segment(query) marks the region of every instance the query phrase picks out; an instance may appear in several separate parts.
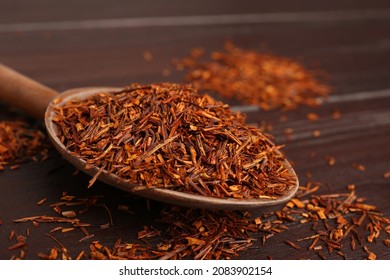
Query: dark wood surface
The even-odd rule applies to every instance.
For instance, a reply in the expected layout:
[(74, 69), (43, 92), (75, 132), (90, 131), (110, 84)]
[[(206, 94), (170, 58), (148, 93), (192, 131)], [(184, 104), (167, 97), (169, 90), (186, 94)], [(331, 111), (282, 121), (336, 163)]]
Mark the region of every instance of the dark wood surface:
[[(133, 82), (148, 83), (166, 81), (183, 82), (183, 73), (174, 71), (170, 63), (172, 58), (185, 56), (192, 47), (203, 47), (209, 51), (221, 49), (225, 40), (230, 38), (238, 47), (255, 49), (293, 58), (310, 67), (319, 67), (328, 73), (333, 90), (329, 101), (318, 109), (302, 108), (286, 113), (288, 122), (278, 121), (282, 113), (278, 110), (267, 112), (245, 107), (237, 107), (247, 113), (249, 123), (271, 123), (277, 144), (286, 144), (284, 151), (294, 165), (303, 186), (310, 180), (324, 182), (321, 193), (345, 193), (347, 184), (356, 184), (358, 196), (367, 198), (367, 203), (376, 205), (386, 217), (390, 217), (390, 180), (383, 177), (384, 172), (390, 171), (390, 1), (378, 1), (228, 1), (114, 1), (67, 1), (59, 5), (47, 0), (27, 1), (3, 1), (0, 5), (0, 62), (60, 91), (81, 86), (123, 86)], [(94, 225), (90, 230), (103, 245), (111, 246), (118, 238), (135, 243), (137, 232), (145, 225), (161, 226), (156, 221), (159, 211), (165, 205), (136, 198), (99, 182), (91, 189), (86, 188), (89, 178), (81, 173), (74, 175), (74, 168), (62, 160), (55, 151), (51, 151), (49, 159), (42, 163), (26, 163), (16, 170), (5, 170), (0, 173), (0, 259), (8, 259), (19, 252), (6, 249), (14, 243), (7, 239), (12, 229), (23, 235), (29, 227), (27, 259), (38, 259), (37, 253), (47, 253), (56, 243), (45, 235), (54, 225), (33, 226), (29, 223), (17, 224), (11, 221), (18, 218), (35, 215), (54, 215), (48, 204), (58, 201), (64, 191), (79, 197), (104, 194), (104, 201), (112, 214), (113, 226), (105, 231), (98, 227), (109, 220), (107, 212), (102, 206), (91, 209), (82, 219)], [(275, 259), (318, 259), (318, 254), (294, 250), (283, 243), (284, 239), (292, 240), (309, 235), (306, 225), (295, 224), (287, 231), (274, 237), (263, 246), (259, 237), (252, 247), (240, 254), (239, 259), (265, 259), (270, 256)], [(78, 242), (84, 236), (79, 230), (57, 235), (74, 257), (82, 250), (88, 250), (88, 242)], [(369, 245), (379, 259), (390, 259), (390, 250), (380, 241)], [(23, 117), (22, 113), (13, 110), (2, 104), (0, 108), (0, 119), (13, 119)], [(365, 259), (368, 254), (361, 249), (353, 251), (346, 248), (348, 259)], [(310, 123), (306, 118), (307, 112), (316, 112), (321, 119)], [(153, 53), (153, 60), (149, 63), (142, 58), (144, 50)], [(335, 166), (329, 167), (324, 157), (331, 155), (336, 158)], [(340, 110), (342, 118), (336, 121), (331, 118), (331, 112), (336, 109)], [(118, 210), (118, 205), (128, 205), (134, 215)], [(286, 139), (283, 131), (290, 127), (295, 131), (290, 139)], [(364, 172), (354, 169), (352, 164), (362, 164), (367, 168)], [(311, 136), (312, 130), (321, 130), (321, 135), (318, 139)], [(166, 77), (161, 74), (165, 68), (172, 69), (171, 75)], [(44, 197), (48, 201), (40, 207), (35, 203)], [(342, 259), (339, 255), (333, 254), (327, 258)], [(227, 100), (233, 106), (240, 106), (236, 101)], [(246, 14), (251, 14), (252, 21), (247, 19)], [(313, 178), (306, 177), (309, 171)], [(315, 151), (316, 157), (309, 157)]]

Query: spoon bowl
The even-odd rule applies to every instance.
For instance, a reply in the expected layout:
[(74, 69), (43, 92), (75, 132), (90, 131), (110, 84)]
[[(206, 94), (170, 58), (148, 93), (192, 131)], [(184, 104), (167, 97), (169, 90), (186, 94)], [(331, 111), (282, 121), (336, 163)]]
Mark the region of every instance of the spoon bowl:
[(150, 187), (130, 183), (117, 175), (108, 172), (104, 170), (100, 171), (98, 167), (87, 167), (86, 161), (68, 150), (58, 137), (58, 129), (53, 119), (56, 115), (55, 107), (60, 106), (72, 100), (82, 100), (102, 92), (113, 91), (119, 90), (121, 88), (103, 87), (91, 87), (70, 89), (60, 94), (54, 90), (40, 84), (5, 66), (0, 64), (0, 99), (23, 110), (29, 114), (38, 118), (44, 118), (44, 122), (50, 139), (54, 146), (61, 155), (65, 159), (78, 169), (93, 177), (99, 172), (98, 180), (112, 186), (133, 194), (147, 198), (167, 203), (188, 207), (213, 209), (236, 210), (240, 210), (253, 209), (285, 203), (293, 197), (298, 189), (299, 185), (297, 175), (289, 162), (286, 158), (283, 164), (291, 175), (295, 178), (295, 182), (284, 195), (275, 199), (258, 198), (248, 199), (222, 198), (205, 196), (177, 191), (156, 186)]

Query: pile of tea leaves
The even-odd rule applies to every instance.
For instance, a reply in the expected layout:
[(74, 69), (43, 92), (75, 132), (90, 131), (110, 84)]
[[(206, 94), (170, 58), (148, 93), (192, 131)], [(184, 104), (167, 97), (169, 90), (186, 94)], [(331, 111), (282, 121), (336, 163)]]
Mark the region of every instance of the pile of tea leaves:
[[(162, 187), (206, 196), (244, 198), (265, 198), (274, 199), (288, 192), (296, 183), (296, 178), (285, 165), (285, 157), (280, 151), (280, 146), (275, 145), (261, 129), (247, 124), (243, 114), (233, 112), (228, 105), (215, 100), (209, 96), (198, 94), (197, 90), (188, 85), (163, 83), (148, 85), (132, 85), (122, 90), (114, 92), (103, 92), (83, 100), (69, 101), (54, 108), (57, 113), (53, 120), (59, 131), (58, 137), (70, 152), (86, 161), (87, 166), (93, 166), (118, 176), (132, 184), (141, 184), (150, 187)], [(96, 178), (91, 179), (91, 185)]]
[(200, 48), (193, 49), (188, 56), (182, 59), (175, 59), (173, 62), (177, 69), (187, 71), (186, 80), (200, 90), (217, 94), (225, 98), (234, 98), (243, 103), (256, 105), (265, 110), (279, 109), (288, 110), (295, 109), (301, 105), (310, 106), (317, 106), (321, 104), (321, 100), (329, 95), (331, 87), (324, 82), (324, 73), (308, 69), (298, 62), (292, 59), (261, 52), (239, 48), (228, 41), (223, 50), (212, 52), (209, 58), (205, 57), (205, 51)]

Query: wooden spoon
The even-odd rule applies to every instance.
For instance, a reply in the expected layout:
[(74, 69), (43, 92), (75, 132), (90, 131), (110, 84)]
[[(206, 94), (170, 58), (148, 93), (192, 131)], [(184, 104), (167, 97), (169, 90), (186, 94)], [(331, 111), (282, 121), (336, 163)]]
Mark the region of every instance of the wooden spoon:
[[(71, 89), (64, 92), (60, 93), (29, 78), (11, 69), (4, 65), (0, 64), (0, 100), (8, 104), (16, 107), (22, 110), (31, 116), (44, 120), (48, 134), (54, 146), (62, 156), (77, 168), (91, 176), (96, 175), (100, 168), (95, 167), (86, 169), (86, 162), (81, 158), (76, 156), (68, 150), (66, 148), (57, 136), (57, 128), (52, 119), (55, 115), (53, 107), (66, 103), (71, 100), (81, 100), (97, 93), (117, 90), (120, 88), (98, 87), (92, 87)], [(131, 193), (147, 198), (181, 206), (199, 208), (234, 210), (240, 210), (257, 208), (274, 205), (286, 202), (292, 198), (298, 189), (298, 179), (295, 172), (289, 162), (285, 159), (284, 164), (291, 174), (296, 178), (295, 183), (283, 196), (276, 199), (244, 199), (224, 198), (208, 197), (200, 195), (181, 192), (163, 188), (149, 188), (145, 186), (131, 184), (114, 174), (111, 174), (105, 171), (101, 172), (97, 179), (110, 185)]]

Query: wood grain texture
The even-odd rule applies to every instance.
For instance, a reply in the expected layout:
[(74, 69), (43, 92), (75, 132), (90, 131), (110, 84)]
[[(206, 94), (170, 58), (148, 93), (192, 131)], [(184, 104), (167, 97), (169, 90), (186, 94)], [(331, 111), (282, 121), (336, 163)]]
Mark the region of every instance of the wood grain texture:
[[(179, 1), (137, 1), (137, 10), (133, 1), (118, 1), (117, 6), (108, 1), (67, 1), (66, 6), (54, 5), (49, 0), (30, 1), (4, 1), (0, 10), (0, 62), (13, 68), (59, 91), (82, 86), (122, 86), (134, 82), (183, 81), (184, 73), (174, 71), (170, 63), (172, 58), (185, 56), (192, 47), (203, 47), (209, 51), (221, 49), (226, 39), (231, 39), (238, 47), (255, 49), (293, 58), (312, 68), (318, 67), (328, 73), (333, 92), (328, 102), (316, 109), (302, 107), (285, 113), (274, 111), (265, 112), (250, 106), (243, 106), (234, 100), (224, 100), (239, 110), (246, 111), (248, 123), (261, 124), (266, 121), (274, 126), (272, 132), (278, 144), (285, 144), (284, 151), (293, 163), (303, 185), (310, 180), (325, 182), (320, 193), (344, 192), (347, 185), (353, 183), (357, 186), (357, 194), (378, 207), (386, 216), (390, 218), (390, 180), (383, 177), (383, 173), (390, 170), (390, 31), (390, 1), (329, 1), (322, 3), (318, 1), (245, 1), (203, 1), (183, 4)], [(104, 207), (95, 207), (80, 218), (92, 224), (90, 231), (102, 244), (111, 245), (119, 238), (128, 242), (137, 242), (137, 233), (145, 224), (165, 229), (156, 219), (163, 204), (131, 196), (101, 183), (87, 190), (88, 176), (78, 173), (53, 150), (48, 160), (42, 163), (25, 163), (19, 169), (0, 171), (0, 221), (0, 259), (10, 259), (16, 252), (6, 249), (13, 243), (7, 239), (11, 230), (24, 235), (29, 227), (27, 259), (37, 259), (37, 253), (44, 253), (57, 244), (45, 234), (56, 225), (43, 224), (36, 228), (31, 223), (17, 224), (12, 220), (30, 215), (55, 214), (48, 205), (57, 201), (64, 192), (81, 197), (104, 194), (104, 201), (113, 218), (113, 226), (105, 231), (98, 226), (109, 222), (109, 215)], [(173, 22), (178, 17), (225, 15), (266, 14), (281, 17), (285, 13), (292, 15), (342, 15), (349, 16), (351, 11), (380, 15), (332, 20), (326, 19), (243, 23), (205, 24), (153, 26), (121, 26), (106, 28), (77, 28), (77, 23), (86, 20), (103, 23), (108, 19), (123, 19), (172, 17)], [(284, 240), (294, 240), (309, 235), (307, 225), (295, 224), (287, 231), (272, 238), (263, 245), (260, 239), (240, 255), (238, 259), (265, 259), (271, 256), (275, 259), (319, 259), (318, 255), (304, 250), (298, 251), (284, 244)], [(72, 256), (87, 248), (88, 242), (78, 242), (84, 235), (79, 230), (55, 236), (67, 246)], [(26, 23), (39, 23), (43, 27), (50, 27), (57, 22), (76, 22), (75, 28), (59, 30), (51, 28), (10, 30)], [(0, 119), (13, 119), (25, 116), (21, 113), (0, 103)], [(390, 250), (382, 243), (371, 246), (379, 259), (390, 259)], [(349, 259), (363, 259), (368, 256), (364, 251), (345, 248)], [(312, 123), (305, 118), (308, 112), (316, 112), (321, 118)], [(336, 157), (336, 165), (330, 168), (325, 159), (328, 155)], [(154, 60), (148, 62), (143, 59), (143, 51), (151, 51)], [(333, 120), (330, 115), (335, 108), (341, 111), (341, 119)], [(362, 164), (367, 168), (364, 172), (354, 169), (352, 164)], [(117, 205), (127, 205), (132, 214), (119, 210)], [(288, 140), (284, 132), (286, 128), (293, 128), (293, 133)], [(321, 130), (321, 136), (316, 138), (311, 135), (313, 130)], [(41, 207), (35, 203), (44, 197), (48, 199)], [(162, 76), (163, 69), (170, 69), (171, 76)], [(289, 117), (286, 122), (279, 122), (281, 114)], [(325, 256), (331, 259), (342, 259), (337, 254)], [(309, 171), (313, 178), (306, 177)]]

